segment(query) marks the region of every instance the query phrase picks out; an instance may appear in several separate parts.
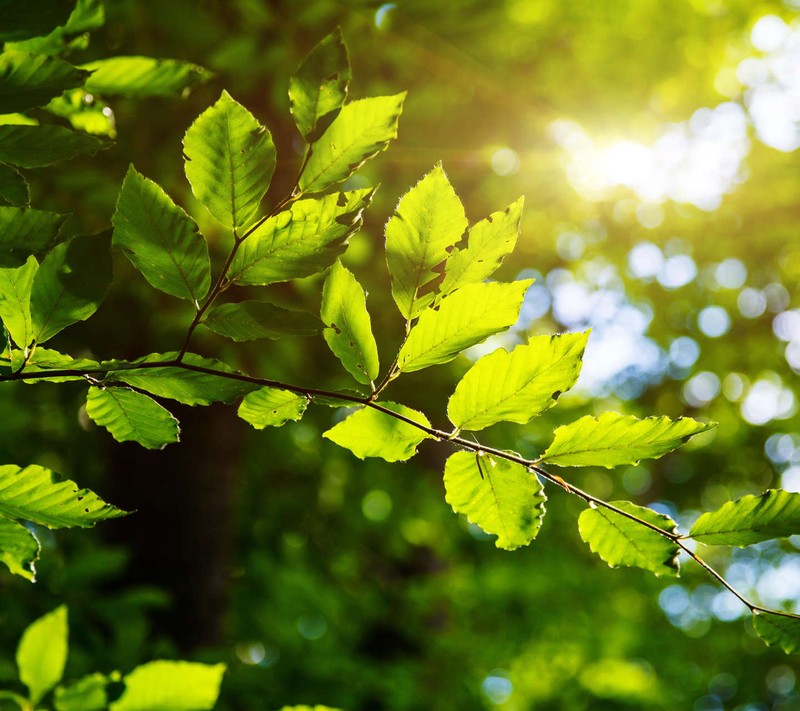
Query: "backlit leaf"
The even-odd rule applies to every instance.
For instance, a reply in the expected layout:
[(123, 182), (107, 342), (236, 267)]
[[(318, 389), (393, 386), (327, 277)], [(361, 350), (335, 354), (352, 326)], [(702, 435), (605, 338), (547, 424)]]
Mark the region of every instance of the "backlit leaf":
[(32, 340), (33, 334), (30, 309), (30, 299), (35, 275), (39, 265), (34, 257), (29, 256), (27, 261), (18, 266), (4, 266), (0, 261), (0, 319), (13, 340), (18, 347), (23, 349), (29, 346)]
[(410, 372), (452, 360), (463, 350), (481, 342), (489, 336), (505, 330), (516, 322), (525, 292), (533, 281), (529, 279), (508, 283), (491, 282), (467, 285), (445, 297), (436, 307), (430, 307), (422, 312), (399, 353), (398, 365), (402, 372)]
[(345, 101), (351, 73), (346, 48), (343, 41), (341, 32), (338, 28), (317, 44), (299, 66), (296, 72), (290, 79), (289, 88), (290, 110), (300, 132), (309, 143), (317, 139), (328, 127)]
[(323, 271), (345, 250), (349, 236), (361, 227), (362, 211), (368, 206), (374, 194), (374, 189), (363, 189), (350, 192), (297, 201), (288, 209), (267, 220), (242, 242), (228, 271), (228, 279), (241, 285), (264, 285), (312, 275)]
[(312, 145), (308, 159), (299, 181), (299, 187), (304, 194), (318, 192), (349, 177), (367, 160), (386, 148), (388, 143), (397, 136), (397, 125), (406, 92), (397, 95), (362, 99), (345, 105), (323, 135)]
[(0, 24), (0, 41), (17, 41), (45, 35), (58, 26), (66, 23), (75, 5), (74, 0), (26, 0), (22, 3), (18, 0), (1, 0), (0, 5), (0, 16), (3, 20)]
[(238, 229), (248, 224), (254, 216), (269, 186), (275, 166), (276, 153), (270, 132), (259, 123), (248, 110), (232, 99), (224, 90), (219, 100), (199, 116), (189, 128), (184, 138), (185, 172), (195, 195), (216, 219), (229, 229)]
[(364, 384), (368, 384), (377, 377), (379, 369), (377, 346), (372, 331), (370, 318), (366, 305), (366, 293), (351, 273), (337, 261), (331, 269), (323, 288), (321, 311), (321, 317), (326, 326), (323, 335), (331, 350), (355, 379)]
[(64, 605), (34, 621), (24, 632), (18, 646), (16, 657), (20, 680), (28, 687), (31, 700), (34, 705), (61, 680), (68, 653), (68, 632), (67, 609)]
[(787, 655), (800, 651), (800, 618), (766, 613), (760, 613), (753, 616), (753, 625), (758, 635), (770, 646), (779, 646)]
[(45, 105), (52, 99), (67, 90), (81, 86), (89, 75), (89, 72), (83, 71), (58, 58), (18, 51), (6, 51), (0, 54), (0, 113), (11, 113), (24, 111), (31, 108)]
[(503, 211), (493, 213), (487, 218), (477, 223), (469, 229), (467, 244), (453, 249), (447, 260), (445, 267), (445, 276), (440, 289), (441, 294), (446, 294), (468, 283), (480, 282), (492, 275), (502, 262), (503, 258), (514, 250), (519, 231), (524, 199), (520, 198)]
[(116, 128), (114, 115), (112, 110), (106, 102), (81, 88), (66, 92), (50, 101), (44, 108), (49, 113), (67, 119), (73, 128), (90, 134), (112, 138), (116, 138)]
[(79, 236), (58, 245), (43, 259), (34, 278), (31, 296), (31, 311), (34, 339), (39, 343), (44, 342), (71, 324), (85, 320), (94, 314), (104, 298), (113, 277), (110, 250), (110, 231), (99, 235)]
[(40, 544), (33, 534), (24, 526), (14, 521), (0, 517), (0, 560), (12, 573), (33, 581), (35, 577), (34, 563), (38, 558), (40, 550)]
[(22, 467), (15, 465), (0, 465), (0, 515), (9, 518), (27, 520), (52, 528), (73, 527), (92, 527), (96, 522), (126, 515), (124, 511), (106, 503), (90, 490), (80, 488), (71, 480), (61, 480), (50, 470), (37, 465)]
[(179, 441), (179, 422), (168, 411), (147, 395), (123, 387), (111, 387), (105, 388), (93, 387), (88, 390), (86, 401), (86, 414), (97, 424), (106, 428), (117, 442), (134, 441), (149, 449), (161, 449), (168, 444)]
[(110, 681), (109, 677), (99, 673), (95, 673), (86, 676), (68, 685), (57, 688), (54, 695), (54, 703), (56, 711), (102, 711), (108, 707), (108, 696), (105, 690)]
[[(368, 406), (355, 412), (322, 435), (340, 446), (348, 449), (359, 458), (378, 457), (390, 462), (405, 461), (415, 455), (417, 446), (431, 435), (412, 425)], [(430, 428), (430, 424), (424, 414), (400, 404), (389, 402), (380, 402), (381, 406)]]
[[(638, 522), (603, 507), (585, 509), (581, 514), (578, 522), (581, 538), (611, 567), (623, 566), (643, 568), (659, 575), (677, 576), (679, 571), (678, 554), (680, 549), (675, 542)], [(669, 533), (675, 533), (676, 524), (670, 517), (647, 508), (638, 506), (626, 501), (613, 501), (612, 505)]]
[(598, 417), (587, 416), (555, 430), (554, 441), (539, 460), (561, 466), (602, 466), (608, 468), (626, 464), (637, 464), (639, 460), (657, 458), (685, 443), (693, 436), (712, 428), (715, 424), (706, 424), (687, 418), (650, 417), (642, 419), (607, 411)]
[[(146, 367), (149, 363), (170, 362), (178, 356), (176, 352), (162, 354), (152, 354), (136, 360), (132, 364), (146, 366), (135, 369), (114, 371), (110, 377), (156, 396), (175, 400), (188, 405), (208, 405), (215, 401), (229, 403), (261, 386), (242, 380), (236, 371), (219, 361), (189, 353), (185, 354), (182, 367), (174, 366)], [(222, 377), (226, 374), (232, 377)]]
[(179, 661), (155, 661), (137, 667), (123, 678), (125, 688), (119, 699), (110, 705), (110, 711), (204, 711), (215, 706), (219, 693), (219, 689), (225, 669), (225, 664), (209, 665)]
[(726, 503), (716, 511), (703, 513), (692, 527), (689, 536), (703, 543), (715, 545), (745, 546), (774, 538), (788, 537), (800, 533), (800, 494), (781, 490), (768, 490), (758, 496), (748, 495)]
[(445, 466), (444, 479), (447, 501), (455, 512), (466, 515), (470, 522), (475, 524), (488, 533), (497, 535), (496, 547), (511, 550), (529, 544), (538, 534), (545, 511), (544, 504), (546, 500), (541, 484), (536, 476), (521, 465), (491, 456), (481, 456), (468, 452), (457, 452), (449, 457)]
[(392, 281), (392, 293), (400, 311), (407, 320), (415, 317), (434, 300), (433, 289), (422, 290), (441, 275), (433, 269), (448, 258), (450, 248), (460, 240), (467, 226), (467, 221), (463, 206), (439, 164), (402, 197), (393, 216), (386, 225), (386, 252), (388, 266)]
[(509, 421), (523, 424), (555, 404), (559, 396), (574, 385), (579, 375), (588, 334), (584, 333), (532, 337), (527, 344), (518, 346), (511, 352), (499, 349), (479, 359), (459, 382), (448, 403), (448, 417), (458, 429), (479, 430), (501, 421)]
[(55, 241), (61, 227), (68, 216), (52, 212), (22, 207), (2, 206), (0, 210), (0, 248), (3, 252), (14, 250), (28, 254), (35, 252), (45, 251), (50, 248)]
[(131, 165), (124, 181), (112, 221), (114, 225), (113, 244), (121, 249), (152, 286), (174, 296), (198, 303), (206, 294), (210, 285), (210, 265), (207, 245), (196, 224), (182, 209), (175, 204), (157, 184), (141, 175)]
[[(24, 369), (25, 374), (40, 372), (56, 371), (68, 369), (85, 372), (100, 369), (100, 363), (88, 359), (80, 358), (76, 359), (66, 354), (42, 347), (36, 347), (28, 356)], [(48, 377), (46, 382), (55, 383), (73, 381), (82, 381), (86, 379), (81, 375), (65, 375)], [(45, 382), (45, 379), (29, 379), (29, 383)], [(0, 355), (0, 362), (3, 362), (4, 356)]]
[[(88, 33), (103, 26), (105, 19), (103, 0), (80, 0), (76, 3), (72, 2), (61, 3), (61, 0), (54, 0), (64, 5), (74, 5), (74, 9), (65, 24), (60, 24), (47, 34), (20, 41), (5, 44), (7, 49), (11, 49), (49, 55), (58, 55), (70, 50), (85, 49), (88, 45)], [(16, 4), (31, 8), (40, 2), (27, 2)], [(47, 0), (43, 0), (47, 4), (54, 4)]]
[(285, 390), (274, 388), (264, 387), (245, 396), (238, 409), (238, 416), (250, 424), (255, 428), (261, 430), (268, 426), (281, 426), (288, 421), (301, 419), (308, 403), (308, 397)]
[(212, 74), (202, 67), (184, 61), (138, 56), (118, 56), (85, 64), (80, 67), (93, 72), (84, 85), (87, 91), (104, 95), (122, 95), (132, 97), (156, 96), (179, 97), (187, 90), (210, 79)]
[(18, 207), (27, 207), (30, 201), (28, 185), (24, 178), (14, 168), (0, 163), (0, 206), (7, 205)]
[(201, 323), (212, 331), (238, 342), (267, 338), (278, 339), (288, 336), (304, 336), (316, 334), (322, 329), (322, 322), (311, 313), (283, 308), (266, 301), (245, 301), (237, 303), (230, 303), (211, 308)]
[(0, 162), (24, 168), (35, 168), (47, 166), (60, 161), (67, 160), (81, 154), (94, 154), (99, 150), (108, 148), (111, 143), (90, 135), (55, 125), (0, 125)]

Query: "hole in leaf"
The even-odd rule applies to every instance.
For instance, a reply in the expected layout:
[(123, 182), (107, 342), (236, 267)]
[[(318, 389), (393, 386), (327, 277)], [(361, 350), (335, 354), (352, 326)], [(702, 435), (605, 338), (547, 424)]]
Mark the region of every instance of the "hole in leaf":
[(557, 400), (560, 396), (562, 393), (562, 391), (558, 390), (556, 390), (551, 396), (553, 400)]

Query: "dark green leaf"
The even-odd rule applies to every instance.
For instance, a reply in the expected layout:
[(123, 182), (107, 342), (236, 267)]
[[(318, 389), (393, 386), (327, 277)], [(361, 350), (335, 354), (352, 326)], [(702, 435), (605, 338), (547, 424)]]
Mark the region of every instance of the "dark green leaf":
[(518, 346), (511, 352), (500, 349), (479, 359), (458, 384), (448, 403), (448, 417), (458, 429), (479, 430), (501, 421), (509, 421), (523, 424), (555, 404), (559, 396), (574, 385), (580, 372), (584, 350), (589, 333), (583, 333), (532, 337), (527, 344)]
[(444, 298), (436, 308), (430, 307), (423, 311), (400, 350), (398, 364), (401, 372), (410, 372), (452, 360), (463, 350), (481, 342), (489, 336), (505, 330), (516, 322), (525, 292), (533, 281), (529, 279), (508, 283), (491, 282), (467, 285)]
[(689, 536), (703, 543), (713, 545), (745, 546), (774, 538), (788, 537), (800, 533), (800, 493), (794, 493), (783, 490), (768, 490), (758, 496), (749, 495), (726, 503), (716, 511), (703, 513), (692, 527)]
[(108, 677), (99, 673), (95, 673), (86, 676), (64, 687), (57, 688), (54, 697), (54, 703), (56, 711), (102, 711), (108, 707), (108, 696), (106, 692), (106, 688), (110, 681)]
[(16, 50), (48, 55), (58, 55), (70, 50), (86, 49), (88, 45), (88, 32), (99, 28), (103, 26), (105, 19), (103, 0), (78, 0), (67, 22), (55, 28), (48, 34), (26, 40), (6, 44), (6, 48)]
[(282, 308), (265, 301), (244, 301), (244, 302), (224, 304), (211, 309), (201, 323), (212, 331), (238, 342), (267, 338), (272, 339), (279, 339), (285, 336), (302, 336), (313, 335), (321, 330), (322, 324), (315, 315), (305, 312)]
[(88, 489), (79, 489), (72, 480), (61, 480), (50, 470), (37, 465), (31, 465), (23, 468), (15, 465), (0, 465), (0, 515), (9, 518), (27, 520), (52, 528), (74, 527), (90, 527), (99, 521), (125, 516), (126, 512), (106, 503)]
[(66, 23), (75, 5), (74, 0), (16, 0), (0, 0), (0, 16), (3, 20), (0, 24), (0, 41), (16, 41), (46, 35), (58, 26)]
[(469, 229), (467, 245), (455, 248), (447, 259), (445, 267), (445, 276), (440, 289), (441, 294), (446, 294), (468, 283), (480, 282), (492, 275), (502, 262), (503, 258), (514, 250), (519, 231), (524, 199), (520, 198), (502, 212), (495, 212)]
[[(111, 379), (120, 381), (156, 396), (175, 400), (188, 405), (208, 405), (215, 401), (229, 403), (261, 386), (238, 378), (243, 377), (230, 367), (219, 361), (189, 353), (184, 356), (182, 366), (169, 366), (141, 367), (131, 370), (118, 370), (109, 375)], [(152, 354), (132, 362), (136, 365), (174, 361), (178, 354), (174, 352), (163, 354)]]
[(111, 144), (96, 137), (81, 133), (57, 125), (0, 125), (0, 162), (6, 163), (24, 168), (35, 168), (47, 166), (59, 161), (66, 160), (81, 154), (93, 154), (102, 149), (108, 148)]
[(9, 205), (17, 207), (27, 207), (30, 201), (28, 185), (24, 178), (12, 167), (0, 163), (0, 205)]
[(63, 605), (33, 622), (24, 632), (18, 647), (16, 657), (20, 680), (28, 687), (32, 704), (36, 705), (41, 698), (61, 680), (66, 662), (68, 649), (68, 631), (67, 608)]
[[(75, 359), (68, 355), (42, 347), (36, 347), (29, 356), (24, 369), (24, 373), (29, 373), (68, 369), (82, 371), (91, 371), (101, 368), (98, 362), (87, 359)], [(82, 380), (86, 380), (80, 375), (74, 376), (57, 376), (47, 379), (46, 382), (55, 383)], [(45, 379), (33, 379), (26, 382), (45, 382)]]
[(122, 95), (132, 97), (160, 96), (178, 97), (191, 88), (210, 79), (212, 74), (202, 67), (186, 62), (170, 59), (162, 59), (139, 56), (118, 56), (85, 64), (80, 67), (93, 72), (85, 84), (86, 90), (104, 95)]
[[(374, 457), (382, 458), (389, 462), (405, 461), (414, 456), (417, 447), (423, 440), (432, 437), (419, 428), (385, 413), (369, 407), (357, 411), (322, 435), (340, 446), (348, 449), (359, 458)], [(382, 401), (381, 406), (430, 428), (430, 424), (424, 414), (400, 404)]]
[(32, 287), (38, 264), (35, 257), (31, 256), (20, 266), (0, 266), (0, 319), (16, 345), (20, 348), (26, 348), (30, 345), (33, 335), (30, 308), (30, 300)]
[(758, 613), (753, 616), (753, 625), (758, 635), (770, 646), (779, 646), (787, 655), (800, 651), (800, 618), (766, 613)]
[(642, 420), (612, 412), (606, 412), (597, 417), (587, 416), (555, 430), (554, 441), (539, 460), (560, 466), (602, 466), (608, 468), (626, 464), (637, 464), (639, 460), (657, 458), (685, 443), (693, 436), (712, 428), (714, 424), (706, 424), (687, 418), (649, 417)]
[(242, 242), (228, 271), (228, 280), (245, 285), (264, 285), (312, 275), (326, 270), (346, 247), (348, 238), (361, 227), (361, 212), (368, 206), (374, 194), (374, 189), (362, 189), (345, 193), (328, 195), (319, 198), (299, 200), (286, 210), (267, 220)]
[(338, 113), (346, 98), (351, 73), (346, 49), (339, 27), (334, 32), (324, 38), (317, 44), (303, 61), (290, 80), (289, 87), (290, 111), (300, 132), (309, 143), (315, 141), (328, 127)]
[(467, 219), (463, 208), (440, 163), (402, 197), (393, 216), (386, 225), (386, 252), (388, 266), (392, 281), (392, 293), (400, 311), (406, 319), (415, 318), (434, 300), (433, 289), (422, 290), (441, 275), (434, 269), (446, 260), (453, 245), (460, 240), (467, 226)]
[(126, 256), (154, 287), (174, 296), (190, 300), (197, 305), (210, 288), (210, 265), (207, 245), (196, 224), (182, 209), (175, 204), (157, 184), (141, 175), (131, 165), (123, 184), (112, 221), (114, 225), (113, 244), (122, 249)]
[(369, 384), (377, 377), (379, 369), (377, 346), (372, 331), (370, 318), (366, 306), (366, 293), (351, 273), (337, 261), (333, 266), (324, 284), (321, 308), (321, 318), (328, 328), (324, 330), (323, 335), (331, 350), (355, 379), (364, 384)]
[(8, 113), (21, 112), (34, 107), (45, 105), (53, 98), (58, 96), (66, 90), (82, 86), (89, 74), (58, 58), (18, 51), (5, 51), (0, 56), (0, 113)]
[(57, 246), (43, 259), (35, 276), (31, 296), (31, 312), (34, 337), (37, 343), (43, 343), (69, 325), (85, 320), (94, 314), (104, 298), (113, 277), (110, 250), (110, 231), (99, 235), (79, 236)]
[(123, 387), (111, 387), (105, 388), (93, 387), (88, 390), (86, 402), (86, 414), (96, 423), (106, 428), (118, 442), (134, 441), (149, 449), (162, 449), (168, 444), (179, 441), (179, 422), (168, 411), (147, 395)]
[[(679, 571), (678, 556), (680, 549), (675, 542), (651, 529), (627, 517), (603, 507), (584, 509), (579, 518), (579, 530), (582, 540), (611, 567), (623, 566), (644, 568), (658, 575), (677, 576)], [(669, 533), (675, 533), (676, 524), (670, 517), (625, 501), (613, 501), (613, 506)]]
[(308, 403), (308, 397), (285, 390), (274, 388), (264, 387), (245, 396), (238, 409), (238, 416), (259, 430), (269, 426), (281, 426), (287, 422), (301, 419)]
[(14, 521), (0, 517), (0, 561), (14, 574), (25, 578), (31, 581), (35, 581), (35, 569), (34, 565), (39, 556), (40, 544), (34, 535), (24, 526)]
[(185, 172), (195, 195), (218, 221), (228, 228), (237, 230), (247, 225), (253, 218), (269, 186), (275, 166), (276, 154), (271, 135), (247, 110), (223, 91), (221, 98), (211, 107), (201, 114), (189, 128), (184, 138)]
[(17, 250), (21, 253), (29, 254), (48, 250), (52, 247), (61, 228), (68, 216), (46, 211), (28, 208), (3, 206), (0, 210), (0, 250), (4, 251)]
[(176, 661), (155, 661), (138, 667), (123, 678), (125, 689), (120, 698), (109, 706), (110, 711), (203, 711), (212, 709), (215, 705), (219, 694), (219, 688), (225, 669), (225, 664), (209, 665)]
[(447, 501), (455, 512), (466, 515), (469, 520), (488, 533), (497, 535), (496, 546), (510, 551), (529, 544), (538, 534), (544, 516), (546, 496), (537, 477), (523, 466), (506, 460), (467, 452), (457, 452), (449, 457), (445, 466), (444, 479)]
[(299, 187), (303, 193), (319, 192), (349, 177), (367, 160), (386, 148), (390, 140), (396, 138), (398, 121), (406, 93), (393, 96), (367, 98), (345, 105), (323, 135), (314, 143), (299, 182)]

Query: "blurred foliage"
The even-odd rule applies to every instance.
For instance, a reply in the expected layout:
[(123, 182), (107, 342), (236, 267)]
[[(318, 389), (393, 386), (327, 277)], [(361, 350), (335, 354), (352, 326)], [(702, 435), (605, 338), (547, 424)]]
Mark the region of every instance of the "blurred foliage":
[[(74, 214), (75, 230), (107, 228), (128, 163), (157, 181), (195, 216), (215, 250), (222, 235), (182, 179), (181, 140), (191, 121), (225, 89), (271, 128), (279, 159), (268, 199), (283, 196), (297, 172), (299, 140), (288, 112), (287, 79), (309, 48), (339, 24), (351, 52), (353, 98), (409, 91), (396, 144), (364, 169), (365, 183), (382, 185), (344, 260), (366, 286), (379, 344), (398, 344), (403, 326), (393, 309), (381, 242), (384, 223), (402, 193), (441, 159), (473, 222), (526, 194), (522, 236), (500, 278), (534, 269), (539, 287), (516, 336), (592, 327), (605, 346), (586, 358), (608, 364), (603, 373), (530, 426), (496, 425), (485, 442), (531, 455), (541, 452), (557, 424), (609, 408), (635, 414), (694, 415), (721, 423), (683, 451), (638, 468), (577, 471), (576, 483), (599, 496), (660, 505), (684, 523), (731, 498), (777, 485), (800, 489), (800, 325), (797, 150), (779, 150), (761, 141), (740, 62), (766, 55), (752, 44), (754, 26), (767, 15), (781, 18), (798, 32), (797, 2), (733, 0), (611, 0), (599, 4), (531, 0), (422, 2), (214, 0), (117, 0), (106, 7), (107, 23), (70, 59), (86, 63), (116, 54), (171, 57), (203, 65), (216, 77), (181, 100), (120, 98), (113, 101), (116, 146), (95, 158), (78, 158), (32, 178), (33, 205)], [(188, 652), (197, 660), (228, 663), (220, 709), (258, 709), (305, 703), (356, 709), (800, 708), (796, 660), (762, 644), (726, 594), (688, 562), (679, 581), (663, 582), (634, 569), (609, 570), (578, 537), (579, 502), (551, 493), (545, 525), (534, 545), (509, 555), (449, 510), (440, 479), (446, 453), (428, 441), (411, 463), (358, 462), (320, 437), (339, 411), (317, 408), (279, 431), (254, 432), (213, 409), (210, 421), (181, 417), (192, 458), (178, 474), (168, 451), (143, 458), (88, 425), (74, 386), (18, 386), (0, 390), (0, 461), (49, 465), (124, 508), (137, 508), (142, 529), (128, 539), (128, 522), (110, 522), (94, 532), (47, 534), (37, 585), (2, 574), (0, 683), (13, 680), (13, 647), (29, 621), (62, 603), (71, 608), (70, 678)], [(729, 101), (746, 117), (744, 159), (713, 209), (670, 200), (645, 200), (624, 184), (588, 194), (575, 188), (559, 126), (580, 127), (598, 148), (621, 140), (650, 145), (669, 127)], [(151, 291), (118, 258), (114, 291), (91, 323), (53, 340), (65, 350), (111, 358), (173, 348), (190, 318), (186, 308)], [(319, 387), (348, 387), (347, 376), (319, 338), (229, 347), (210, 334), (198, 335), (196, 350), (225, 357), (267, 376)], [(800, 611), (800, 568), (797, 538), (740, 552), (707, 555), (745, 592), (766, 603)], [(401, 400), (443, 423), (445, 399), (469, 362), (461, 358), (434, 371), (405, 376)], [(211, 577), (222, 603), (200, 614), (181, 567), (190, 549)], [(273, 288), (276, 301), (317, 306), (320, 282), (315, 278)], [(221, 447), (233, 472), (217, 490), (192, 469), (192, 462), (215, 461)], [(177, 514), (135, 489), (137, 479), (163, 486), (163, 497), (185, 496), (187, 511)], [(219, 510), (201, 496), (205, 490), (223, 508), (228, 539), (210, 549), (198, 529), (217, 530)], [(142, 541), (166, 551), (157, 562), (140, 556)]]

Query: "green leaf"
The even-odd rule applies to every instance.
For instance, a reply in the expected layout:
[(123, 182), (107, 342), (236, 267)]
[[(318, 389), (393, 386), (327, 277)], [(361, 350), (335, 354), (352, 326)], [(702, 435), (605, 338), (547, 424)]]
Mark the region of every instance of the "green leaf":
[(66, 23), (75, 5), (74, 0), (26, 0), (22, 2), (18, 0), (0, 0), (0, 16), (3, 20), (0, 26), (0, 41), (16, 41), (46, 35), (58, 26)]
[(726, 503), (716, 511), (703, 513), (697, 520), (690, 531), (689, 536), (700, 542), (711, 545), (725, 545), (742, 547), (770, 539), (787, 537), (800, 533), (800, 494), (778, 489), (766, 491), (758, 496), (748, 495)]
[(287, 422), (301, 419), (308, 403), (308, 397), (285, 390), (275, 388), (265, 387), (245, 395), (238, 409), (238, 416), (259, 430), (263, 429), (268, 426), (281, 426)]
[(83, 677), (65, 687), (60, 687), (55, 690), (54, 703), (56, 711), (102, 711), (107, 708), (108, 702), (106, 688), (110, 681), (109, 677), (99, 673), (95, 673)]
[(195, 86), (209, 80), (213, 75), (203, 67), (183, 61), (139, 56), (117, 56), (84, 64), (81, 68), (93, 72), (84, 85), (87, 91), (104, 95), (121, 95), (131, 97), (161, 96), (168, 97), (179, 97)]
[(300, 132), (309, 144), (316, 140), (328, 127), (337, 115), (346, 98), (351, 73), (346, 47), (343, 41), (341, 30), (338, 28), (317, 44), (299, 66), (295, 74), (290, 79), (289, 88), (290, 110)]
[(207, 246), (194, 221), (179, 207), (175, 204), (157, 184), (143, 176), (130, 166), (122, 187), (112, 221), (114, 225), (113, 244), (121, 249), (152, 286), (171, 295), (190, 300), (197, 305), (210, 288), (210, 264)]
[(288, 336), (307, 336), (320, 332), (322, 325), (317, 317), (307, 312), (283, 308), (266, 301), (244, 301), (244, 302), (224, 304), (211, 309), (201, 323), (212, 331), (238, 342), (267, 338), (275, 340)]
[(502, 262), (503, 258), (513, 251), (520, 229), (520, 223), (524, 201), (522, 197), (503, 211), (493, 213), (487, 218), (474, 225), (469, 231), (467, 245), (453, 249), (445, 265), (445, 275), (440, 290), (443, 295), (469, 283), (480, 282), (492, 275)]
[[(230, 403), (242, 396), (259, 388), (260, 386), (238, 378), (243, 376), (222, 362), (188, 353), (183, 357), (182, 366), (166, 366), (148, 367), (131, 370), (118, 370), (108, 376), (112, 379), (120, 381), (156, 396), (175, 400), (188, 405), (208, 405), (214, 402)], [(134, 365), (173, 361), (179, 356), (177, 352), (162, 354), (152, 354), (133, 361)]]
[(178, 661), (155, 661), (139, 666), (123, 678), (125, 689), (120, 698), (109, 706), (111, 711), (202, 711), (213, 708), (218, 698), (220, 685), (225, 669), (225, 664), (209, 665)]
[[(679, 571), (678, 555), (680, 550), (676, 543), (651, 529), (618, 513), (602, 507), (585, 509), (581, 514), (578, 521), (580, 536), (601, 559), (611, 567), (625, 566), (642, 568), (660, 576), (664, 575), (677, 576)], [(675, 533), (676, 524), (670, 517), (625, 501), (609, 502), (617, 508), (670, 533)]]
[(219, 100), (199, 116), (189, 128), (183, 140), (186, 175), (197, 198), (221, 224), (230, 229), (238, 230), (252, 220), (268, 188), (275, 168), (276, 152), (270, 132), (255, 119), (252, 114), (223, 91)]
[(24, 178), (14, 168), (0, 163), (0, 205), (10, 205), (16, 207), (27, 207), (30, 201), (28, 185)]
[(467, 452), (457, 452), (449, 457), (445, 466), (444, 479), (447, 501), (455, 512), (466, 515), (469, 521), (488, 533), (497, 535), (496, 546), (510, 551), (529, 544), (538, 534), (544, 516), (546, 496), (537, 477), (523, 466), (506, 460)]
[(397, 125), (405, 96), (404, 92), (397, 95), (362, 99), (345, 105), (325, 132), (312, 146), (304, 169), (299, 181), (299, 187), (303, 193), (319, 192), (349, 177), (367, 160), (386, 148), (388, 143), (397, 136)]
[(607, 411), (598, 417), (587, 416), (555, 430), (554, 441), (539, 460), (560, 466), (602, 466), (608, 468), (628, 464), (637, 464), (640, 459), (655, 459), (685, 443), (694, 435), (708, 430), (716, 425), (698, 422), (690, 418), (680, 418), (673, 420), (667, 417), (650, 417), (642, 419)]
[(39, 540), (24, 526), (16, 522), (0, 517), (0, 561), (7, 566), (11, 573), (25, 578), (31, 581), (35, 581), (35, 563), (39, 556), (40, 548)]
[(70, 50), (86, 49), (88, 45), (88, 32), (99, 28), (103, 26), (105, 19), (103, 0), (79, 0), (66, 23), (60, 25), (44, 36), (34, 37), (30, 39), (6, 44), (6, 49), (11, 49), (49, 55), (58, 55)]
[(516, 322), (525, 292), (533, 281), (529, 279), (508, 283), (491, 282), (467, 285), (442, 299), (438, 306), (426, 309), (412, 328), (399, 353), (398, 364), (400, 371), (409, 372), (450, 361), (463, 350), (481, 342), (489, 336), (505, 330)]
[[(24, 368), (24, 373), (42, 372), (67, 369), (83, 371), (90, 371), (100, 369), (100, 364), (95, 361), (81, 358), (77, 359), (57, 351), (37, 346), (29, 356)], [(81, 374), (73, 376), (56, 376), (47, 378), (46, 382), (55, 383), (85, 380)], [(43, 379), (33, 379), (27, 382), (37, 383), (46, 381)], [(1, 362), (4, 356), (0, 356)]]
[(108, 137), (113, 139), (116, 135), (115, 121), (113, 112), (107, 103), (82, 89), (77, 89), (66, 92), (55, 98), (43, 108), (53, 115), (67, 119), (73, 128), (95, 135)]
[(458, 384), (448, 403), (448, 417), (458, 429), (479, 430), (501, 421), (508, 421), (524, 424), (556, 403), (559, 396), (574, 385), (578, 378), (589, 332), (582, 333), (531, 337), (527, 344), (518, 346), (511, 352), (499, 349), (479, 359)]
[(113, 277), (110, 250), (110, 231), (99, 235), (79, 236), (58, 245), (43, 259), (34, 278), (31, 296), (31, 310), (33, 334), (37, 343), (42, 343), (73, 323), (86, 320), (95, 313), (104, 298)]
[(89, 75), (89, 72), (83, 71), (58, 58), (18, 51), (5, 51), (0, 56), (0, 114), (21, 112), (34, 107), (45, 105), (52, 99), (67, 90), (81, 86)]
[(0, 210), (0, 250), (4, 251), (17, 250), (26, 254), (49, 250), (68, 216), (46, 211), (22, 207), (2, 206)]
[(32, 623), (23, 634), (18, 647), (16, 657), (20, 680), (28, 687), (32, 704), (37, 704), (40, 699), (61, 680), (67, 657), (68, 626), (66, 606), (62, 605)]
[(80, 488), (71, 480), (61, 480), (50, 470), (37, 465), (22, 467), (10, 465), (0, 465), (0, 516), (31, 521), (51, 528), (78, 527), (92, 527), (96, 522), (128, 515), (123, 511), (106, 503), (90, 490)]
[(1, 125), (0, 130), (0, 162), (24, 168), (35, 168), (47, 166), (60, 161), (67, 160), (81, 154), (92, 154), (109, 147), (111, 143), (92, 136), (55, 125)]
[(33, 334), (30, 309), (30, 299), (35, 275), (39, 265), (34, 257), (31, 256), (20, 266), (3, 266), (0, 261), (0, 319), (16, 345), (20, 348), (28, 348), (33, 338)]
[(385, 227), (387, 262), (392, 281), (392, 294), (402, 315), (407, 319), (415, 318), (434, 300), (433, 288), (424, 293), (423, 288), (441, 276), (434, 269), (448, 258), (450, 250), (461, 238), (467, 226), (467, 220), (463, 206), (451, 185), (442, 167), (440, 163), (401, 198), (395, 213)]
[(758, 635), (770, 646), (779, 646), (785, 653), (790, 654), (800, 651), (800, 618), (766, 613), (753, 614), (753, 625)]
[(325, 339), (331, 350), (342, 363), (349, 373), (359, 382), (369, 384), (377, 377), (379, 370), (377, 346), (372, 331), (370, 318), (366, 305), (366, 293), (351, 273), (337, 261), (331, 269), (323, 288), (321, 311), (321, 317), (327, 327), (323, 333)]
[(374, 189), (362, 189), (344, 193), (297, 201), (290, 208), (265, 221), (241, 244), (227, 273), (228, 280), (243, 285), (263, 285), (301, 278), (324, 271), (345, 250), (348, 238), (361, 227), (362, 212), (372, 200)]
[(118, 442), (134, 441), (149, 449), (162, 449), (168, 444), (179, 441), (179, 427), (177, 419), (164, 408), (148, 396), (127, 388), (115, 387), (103, 388), (93, 387), (88, 390), (86, 402), (86, 413), (97, 424), (105, 427)]
[[(322, 435), (340, 446), (350, 450), (359, 458), (374, 457), (382, 458), (389, 462), (405, 461), (415, 455), (417, 446), (425, 439), (432, 438), (429, 434), (410, 424), (373, 408), (366, 407), (357, 411), (327, 431)], [(430, 428), (430, 424), (424, 414), (400, 404), (382, 401), (381, 406)]]

